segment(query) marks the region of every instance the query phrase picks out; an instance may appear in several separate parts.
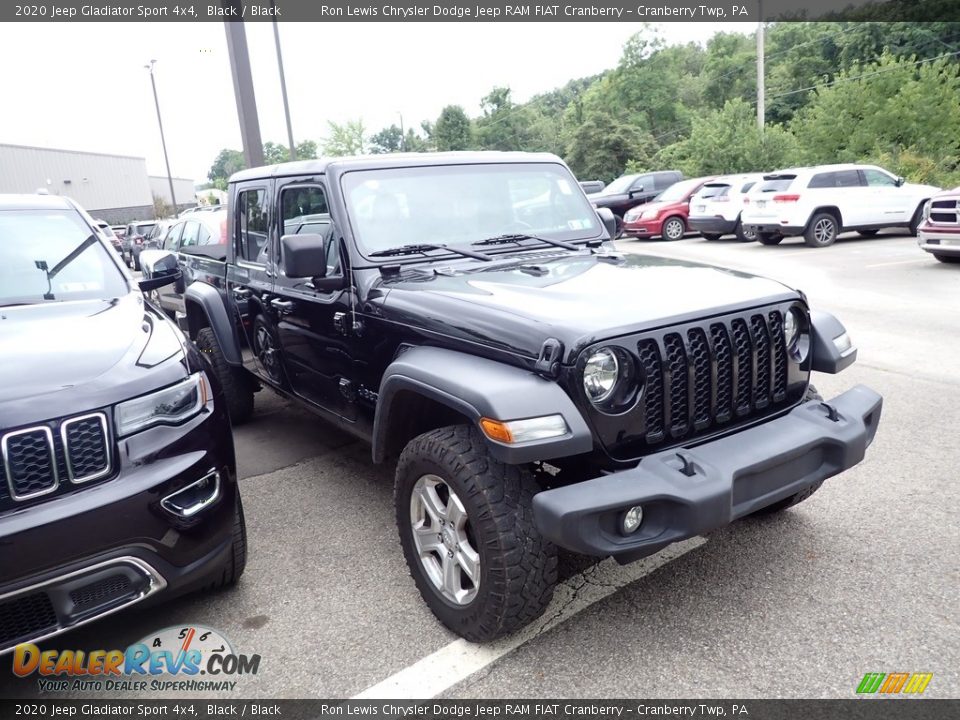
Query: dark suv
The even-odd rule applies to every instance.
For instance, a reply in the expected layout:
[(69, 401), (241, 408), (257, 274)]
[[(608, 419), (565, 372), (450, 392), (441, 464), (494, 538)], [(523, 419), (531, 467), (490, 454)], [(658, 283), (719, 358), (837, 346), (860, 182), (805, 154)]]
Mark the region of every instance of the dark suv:
[(611, 209), (617, 220), (615, 232), (619, 236), (623, 218), (628, 210), (651, 201), (656, 196), (674, 184), (685, 178), (680, 171), (671, 170), (644, 173), (628, 174), (619, 177), (594, 194), (590, 194), (589, 198), (594, 207)]
[(246, 542), (229, 421), (219, 381), (199, 352), (164, 315), (144, 302), (142, 291), (175, 280), (176, 273), (134, 285), (115, 254), (84, 212), (64, 197), (0, 196), (0, 554), (0, 652), (59, 633), (134, 604), (196, 588), (233, 583), (245, 569)]
[[(629, 562), (749, 514), (782, 510), (807, 498), (826, 479), (860, 462), (875, 434), (881, 413), (881, 396), (860, 385), (824, 403), (810, 384), (811, 371), (838, 373), (857, 357), (844, 327), (830, 314), (809, 311), (806, 296), (779, 283), (729, 270), (655, 257), (617, 254), (608, 242), (615, 225), (610, 210), (595, 210), (564, 163), (552, 154), (454, 153), (305, 161), (243, 171), (231, 177), (227, 240), (221, 255), (180, 255), (192, 281), (183, 294), (183, 322), (220, 375), (234, 420), (241, 423), (253, 410), (255, 388), (265, 384), (371, 444), (373, 462), (396, 460), (395, 509), (401, 547), (421, 595), (444, 624), (470, 640), (488, 640), (525, 625), (545, 610), (557, 579), (557, 547)], [(169, 272), (177, 256), (145, 250), (144, 273)]]

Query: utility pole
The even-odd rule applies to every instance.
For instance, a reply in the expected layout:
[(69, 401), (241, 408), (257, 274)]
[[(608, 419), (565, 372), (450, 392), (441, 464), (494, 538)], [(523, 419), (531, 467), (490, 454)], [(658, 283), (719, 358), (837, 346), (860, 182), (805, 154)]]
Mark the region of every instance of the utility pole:
[(764, 66), (765, 58), (765, 32), (762, 5), (762, 0), (758, 0), (758, 7), (759, 19), (757, 33), (757, 120), (759, 132), (763, 133), (765, 122), (765, 70)]
[(158, 96), (154, 75), (154, 66), (157, 60), (151, 59), (149, 63), (143, 67), (149, 71), (157, 115), (161, 139), (171, 198), (174, 214), (177, 212), (177, 205), (172, 178), (163, 128)]
[[(248, 167), (256, 167), (264, 165), (264, 157), (255, 97), (244, 26), (242, 22), (234, 22), (224, 21), (228, 49), (245, 160)], [(222, 5), (226, 6), (239, 7), (235, 0), (223, 0)], [(238, 8), (237, 15), (241, 14)]]
[[(275, 42), (282, 97), (285, 115), (290, 157), (291, 161), (296, 160), (296, 150), (293, 135), (285, 78), (278, 25), (275, 14), (273, 17), (273, 27)], [(271, 8), (275, 7), (275, 0), (271, 0)]]
[(401, 136), (400, 147), (400, 151), (406, 151), (406, 147), (404, 125), (402, 113), (398, 112), (400, 123)]

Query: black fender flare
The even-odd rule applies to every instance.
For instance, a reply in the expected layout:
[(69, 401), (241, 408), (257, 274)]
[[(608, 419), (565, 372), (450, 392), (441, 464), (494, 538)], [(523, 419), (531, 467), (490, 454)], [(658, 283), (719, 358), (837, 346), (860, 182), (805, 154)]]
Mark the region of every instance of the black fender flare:
[(388, 436), (392, 425), (404, 419), (395, 415), (395, 398), (402, 390), (417, 393), (457, 411), (476, 425), (483, 417), (506, 421), (561, 414), (566, 422), (569, 431), (563, 436), (511, 445), (485, 437), (492, 455), (503, 463), (517, 464), (587, 453), (593, 449), (593, 439), (589, 427), (576, 406), (560, 385), (521, 368), (451, 350), (433, 347), (413, 347), (400, 354), (387, 368), (381, 381), (373, 428), (372, 449), (374, 462), (382, 462), (386, 454)]
[(857, 355), (857, 348), (851, 344), (849, 349), (841, 351), (833, 340), (847, 334), (846, 328), (836, 317), (829, 313), (821, 311), (810, 311), (811, 331), (811, 346), (812, 360), (811, 367), (812, 371), (834, 374), (843, 370), (855, 362)]
[(189, 309), (191, 304), (197, 306), (206, 319), (215, 336), (226, 361), (233, 366), (242, 366), (242, 358), (234, 324), (231, 322), (227, 306), (227, 299), (224, 293), (212, 285), (202, 282), (193, 282), (188, 286), (184, 295), (184, 303), (189, 317)]

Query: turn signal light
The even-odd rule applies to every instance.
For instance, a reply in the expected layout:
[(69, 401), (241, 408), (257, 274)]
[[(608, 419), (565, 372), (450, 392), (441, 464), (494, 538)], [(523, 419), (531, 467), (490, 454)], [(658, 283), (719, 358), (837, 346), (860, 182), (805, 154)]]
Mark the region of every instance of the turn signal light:
[(506, 443), (513, 443), (513, 437), (509, 428), (505, 423), (495, 420), (487, 418), (481, 418), (480, 425), (484, 433), (491, 439)]

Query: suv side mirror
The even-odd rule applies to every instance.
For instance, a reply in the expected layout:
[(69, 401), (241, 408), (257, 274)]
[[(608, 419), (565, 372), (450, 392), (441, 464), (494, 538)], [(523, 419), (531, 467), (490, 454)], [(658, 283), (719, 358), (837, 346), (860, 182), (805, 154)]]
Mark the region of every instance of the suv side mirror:
[(635, 194), (640, 193), (644, 191), (644, 185), (639, 185), (630, 189), (628, 193), (629, 197), (633, 198)]
[(178, 264), (176, 255), (168, 251), (162, 250), (143, 250), (140, 255), (140, 261), (142, 277), (138, 284), (140, 290), (145, 292), (179, 282), (183, 278)]
[(610, 238), (615, 238), (617, 229), (617, 218), (610, 208), (598, 208), (596, 212), (608, 233)]
[(896, 186), (899, 187), (903, 186), (906, 182), (904, 177), (900, 176), (899, 175), (896, 179)]
[(326, 276), (327, 270), (327, 243), (323, 234), (304, 234), (281, 236), (282, 256), (282, 264), (285, 275), (290, 278), (322, 278)]

